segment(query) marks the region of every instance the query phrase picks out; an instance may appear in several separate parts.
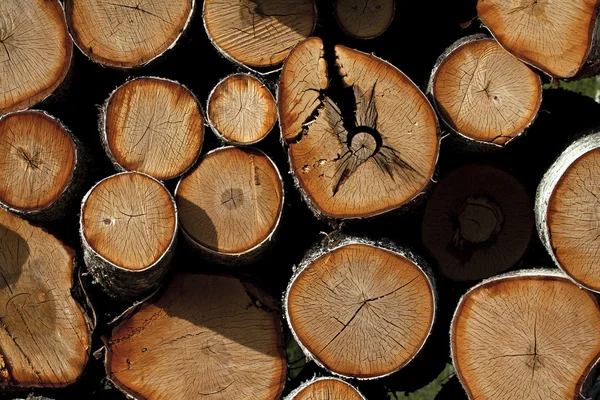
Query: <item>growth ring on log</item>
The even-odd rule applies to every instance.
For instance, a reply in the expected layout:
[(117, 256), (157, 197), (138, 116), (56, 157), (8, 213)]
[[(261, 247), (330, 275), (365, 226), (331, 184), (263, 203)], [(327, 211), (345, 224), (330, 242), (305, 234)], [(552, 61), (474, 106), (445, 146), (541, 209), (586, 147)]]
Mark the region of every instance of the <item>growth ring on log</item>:
[(81, 308), (71, 296), (75, 258), (74, 252), (53, 236), (4, 210), (0, 210), (0, 247), (2, 274), (0, 289), (0, 388), (62, 387), (75, 382), (83, 372), (88, 361), (91, 342), (91, 335), (89, 321)]
[(1, 0), (0, 5), (0, 77), (0, 115), (29, 107), (46, 98), (60, 86), (70, 68), (73, 46), (67, 30), (63, 9), (58, 0)]
[(101, 128), (103, 145), (110, 159), (119, 170), (134, 170), (142, 172), (161, 180), (168, 180), (179, 176), (188, 170), (196, 161), (200, 153), (204, 136), (204, 119), (201, 106), (195, 96), (184, 86), (176, 82), (161, 78), (143, 77), (129, 81), (114, 91), (105, 103), (101, 117)]
[(257, 399), (274, 400), (279, 399), (286, 380), (286, 364), (283, 335), (277, 314), (254, 306), (256, 296), (241, 282), (234, 278), (187, 274), (182, 273), (175, 276), (163, 294), (158, 298), (144, 305), (127, 319), (114, 328), (110, 340), (106, 341), (106, 375), (124, 392), (137, 398), (178, 400), (199, 399)]
[(314, 359), (321, 366), (338, 375), (363, 379), (371, 379), (385, 376), (397, 371), (413, 359), (423, 346), (432, 328), (435, 311), (435, 295), (431, 281), (416, 262), (401, 253), (351, 239), (343, 241), (334, 248), (309, 254), (290, 283), (285, 298), (286, 316), (291, 329), (307, 356)]
[(436, 107), (443, 119), (450, 128), (464, 137), (480, 142), (502, 146), (522, 133), (534, 120), (537, 115), (542, 99), (542, 87), (540, 78), (533, 70), (506, 51), (493, 39), (478, 35), (463, 39), (454, 44), (441, 56), (432, 73), (430, 87)]
[(557, 1), (537, 0), (478, 0), (477, 6), (478, 16), (502, 46), (519, 58), (552, 76), (560, 78), (570, 78), (575, 76), (581, 71), (589, 57), (593, 46), (597, 14), (598, 0), (561, 0)]
[(336, 18), (341, 28), (348, 34), (357, 38), (364, 39), (374, 38), (384, 33), (393, 21), (395, 10), (395, 0), (336, 0)]
[(258, 150), (226, 147), (214, 150), (205, 155), (194, 169), (180, 180), (176, 192), (176, 200), (180, 215), (182, 230), (185, 238), (194, 246), (211, 255), (223, 258), (245, 256), (260, 250), (266, 242), (270, 240), (278, 225), (282, 211), (284, 197), (282, 179), (275, 165), (265, 154)]
[(175, 243), (177, 228), (177, 215), (174, 201), (167, 189), (152, 177), (138, 172), (127, 172), (108, 177), (96, 184), (84, 197), (81, 209), (81, 234), (84, 250), (84, 258), (92, 274), (109, 293), (125, 299), (135, 298), (155, 290), (168, 270), (168, 266)]
[(338, 378), (326, 377), (319, 378), (316, 378), (304, 383), (297, 389), (284, 399), (287, 400), (319, 400), (323, 399), (332, 400), (365, 400), (361, 393), (350, 384)]
[(579, 388), (600, 351), (600, 312), (595, 297), (590, 293), (580, 289), (560, 273), (549, 270), (533, 270), (497, 277), (474, 287), (461, 299), (452, 322), (451, 335), (452, 358), (458, 376), (470, 398), (483, 400), (534, 399), (579, 399)]
[(195, 0), (146, 0), (142, 1), (132, 0), (115, 0), (111, 1), (93, 0), (65, 0), (65, 7), (67, 20), (73, 40), (83, 53), (93, 61), (108, 66), (118, 68), (131, 68), (141, 66), (153, 60), (175, 45), (182, 33), (186, 28), (193, 12)]
[(281, 64), (294, 46), (311, 35), (317, 21), (315, 4), (313, 0), (244, 0), (236, 1), (206, 0), (204, 4), (203, 15), (204, 24), (208, 37), (216, 48), (226, 56), (236, 62), (247, 66), (268, 68)]
[(600, 292), (600, 267), (597, 256), (600, 249), (600, 229), (598, 225), (600, 206), (599, 176), (600, 172), (600, 132), (581, 139), (570, 145), (549, 169), (542, 180), (537, 192), (535, 209), (537, 228), (545, 248), (558, 266), (580, 285), (596, 292)]
[[(400, 71), (390, 64), (374, 56), (341, 46), (334, 49), (339, 75), (330, 78), (341, 80), (345, 88), (332, 94), (328, 89), (327, 62), (333, 62), (333, 53), (327, 56), (320, 38), (310, 38), (294, 48), (284, 64), (279, 83), (278, 105), (282, 137), (287, 146), (292, 171), (301, 192), (315, 214), (330, 219), (361, 218), (376, 215), (400, 207), (414, 198), (428, 186), (436, 165), (439, 148), (438, 123), (434, 110), (422, 92)], [(331, 96), (338, 97), (345, 103), (351, 102), (353, 110), (338, 106)]]
[(525, 189), (519, 181), (507, 172), (492, 166), (481, 164), (471, 164), (455, 169), (437, 184), (428, 199), (423, 219), (422, 230), (422, 241), (437, 260), (443, 274), (451, 279), (459, 281), (481, 280), (505, 271), (515, 265), (527, 250), (534, 227), (534, 219), (531, 201)]
[(235, 74), (223, 79), (212, 91), (208, 100), (208, 118), (211, 128), (218, 137), (228, 143), (238, 145), (246, 145), (253, 144), (263, 139), (273, 128), (277, 120), (277, 112), (275, 100), (269, 89), (259, 80), (251, 75), (245, 74)]
[(76, 145), (70, 133), (58, 120), (41, 111), (22, 111), (6, 115), (0, 118), (0, 184), (0, 204), (4, 207), (25, 216), (43, 213), (55, 205), (67, 195), (66, 190), (72, 183), (76, 167), (78, 163)]

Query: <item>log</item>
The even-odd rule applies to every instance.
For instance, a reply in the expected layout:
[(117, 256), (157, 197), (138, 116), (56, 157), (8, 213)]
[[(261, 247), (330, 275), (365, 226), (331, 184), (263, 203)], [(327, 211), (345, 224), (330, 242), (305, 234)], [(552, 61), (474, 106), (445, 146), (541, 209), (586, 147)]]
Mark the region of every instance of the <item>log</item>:
[(430, 334), (434, 322), (436, 297), (432, 279), (424, 270), (425, 262), (410, 252), (403, 251), (388, 244), (381, 244), (358, 238), (332, 236), (306, 254), (289, 284), (284, 299), (287, 320), (291, 331), (308, 358), (313, 360), (320, 366), (337, 375), (361, 379), (375, 379), (394, 373), (409, 363), (421, 350)]
[(171, 400), (215, 398), (222, 399), (279, 399), (286, 380), (286, 364), (283, 335), (277, 312), (264, 309), (255, 299), (266, 295), (257, 295), (236, 278), (181, 273), (175, 276), (162, 295), (144, 305), (113, 329), (110, 339), (105, 339), (106, 351), (105, 361), (107, 376), (122, 391), (136, 399), (167, 399)]
[(186, 172), (197, 160), (200, 154), (204, 137), (204, 120), (202, 107), (192, 92), (180, 83), (162, 78), (150, 77), (142, 77), (128, 81), (113, 92), (105, 102), (100, 117), (100, 132), (103, 146), (110, 160), (118, 171), (140, 171), (160, 180), (167, 180), (175, 178)]
[(179, 39), (188, 26), (194, 9), (195, 0), (146, 0), (137, 2), (129, 0), (114, 0), (109, 2), (98, 0), (65, 0), (65, 11), (67, 23), (74, 42), (81, 51), (94, 62), (111, 67), (123, 69), (139, 67), (149, 63), (176, 45)]
[(285, 400), (319, 400), (323, 399), (332, 400), (365, 400), (365, 398), (358, 390), (348, 383), (340, 379), (331, 377), (322, 377), (318, 378), (314, 378), (302, 384), (285, 398)]
[(468, 164), (452, 171), (436, 185), (427, 202), (422, 223), (422, 240), (436, 260), (443, 275), (457, 281), (469, 281), (485, 279), (505, 271), (517, 264), (528, 249), (534, 227), (534, 219), (531, 200), (522, 184), (510, 174), (498, 168), (483, 164)]
[(535, 211), (537, 230), (544, 246), (556, 265), (578, 284), (600, 294), (600, 267), (597, 262), (597, 255), (600, 250), (600, 244), (598, 240), (597, 213), (599, 191), (597, 185), (596, 175), (600, 164), (600, 132), (580, 139), (571, 144), (552, 165), (541, 180), (536, 196)]
[(272, 240), (280, 221), (283, 205), (284, 195), (282, 179), (275, 164), (261, 151), (249, 148), (224, 147), (211, 151), (204, 156), (196, 167), (180, 180), (176, 190), (176, 200), (179, 212), (183, 236), (193, 248), (215, 261), (228, 263), (249, 262), (255, 260), (267, 247)]
[(176, 242), (178, 223), (175, 203), (170, 193), (161, 183), (148, 175), (136, 172), (125, 172), (108, 177), (97, 183), (85, 196), (81, 206), (80, 233), (84, 254), (84, 260), (91, 274), (108, 294), (123, 300), (138, 300), (158, 289), (163, 278), (168, 273)]
[(499, 276), (483, 282), (468, 291), (460, 301), (452, 322), (451, 333), (451, 353), (456, 372), (470, 399), (508, 399), (579, 399), (579, 388), (600, 352), (600, 311), (595, 297), (589, 292), (581, 290), (557, 270), (526, 270)]
[[(278, 109), (282, 139), (287, 148), (291, 170), (297, 186), (304, 199), (317, 217), (330, 220), (364, 218), (394, 210), (410, 202), (428, 187), (437, 162), (439, 147), (438, 123), (435, 112), (425, 96), (407, 76), (390, 64), (372, 55), (338, 45), (332, 51), (326, 50), (320, 38), (310, 38), (294, 48), (284, 64), (280, 79), (278, 93)], [(327, 68), (335, 62), (338, 72), (329, 78)]]
[(265, 138), (275, 125), (277, 120), (277, 112), (275, 100), (269, 89), (259, 80), (250, 74), (234, 74), (223, 79), (211, 92), (208, 101), (208, 120), (212, 130), (224, 143), (235, 145), (249, 145), (254, 144)]
[(378, 0), (374, 1), (364, 0), (336, 0), (336, 17), (340, 27), (349, 35), (361, 39), (371, 39), (383, 34), (392, 23), (395, 13), (395, 0)]
[(4, 210), (0, 210), (0, 253), (1, 257), (0, 304), (0, 391), (22, 388), (43, 387), (59, 388), (74, 383), (82, 374), (88, 361), (91, 345), (91, 323), (84, 311), (71, 295), (76, 261), (74, 251), (53, 236)]
[(69, 36), (62, 7), (58, 0), (3, 0), (0, 6), (0, 73), (0, 115), (30, 107), (48, 97), (61, 85), (70, 68), (73, 48), (72, 42)]
[(203, 10), (203, 18), (205, 30), (213, 46), (224, 56), (234, 62), (250, 68), (267, 68), (271, 69), (281, 64), (295, 45), (311, 35), (315, 27), (317, 19), (315, 0), (244, 0), (232, 2), (224, 2), (220, 0), (205, 0)]
[(428, 89), (438, 113), (449, 129), (468, 141), (492, 145), (501, 147), (518, 137), (532, 124), (538, 113), (542, 98), (542, 87), (540, 78), (534, 71), (507, 52), (494, 39), (484, 35), (474, 35), (459, 40), (449, 47), (436, 63), (430, 78)]
[(597, 27), (598, 13), (598, 1), (592, 0), (528, 1), (478, 0), (477, 9), (479, 18), (503, 47), (523, 61), (556, 78), (572, 78), (595, 75), (600, 71), (599, 67), (600, 55), (598, 47), (599, 32)]
[(87, 157), (80, 143), (61, 122), (43, 111), (32, 110), (12, 113), (0, 117), (0, 159), (4, 161), (0, 165), (0, 206), (28, 219), (41, 220), (53, 220), (63, 217), (68, 209), (76, 201), (85, 181)]

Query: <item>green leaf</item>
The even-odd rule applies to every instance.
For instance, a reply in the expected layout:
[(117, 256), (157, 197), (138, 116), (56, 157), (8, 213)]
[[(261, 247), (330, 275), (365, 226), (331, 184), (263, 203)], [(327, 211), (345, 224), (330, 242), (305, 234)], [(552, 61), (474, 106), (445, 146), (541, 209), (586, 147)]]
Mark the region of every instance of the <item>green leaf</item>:
[(447, 364), (445, 368), (437, 378), (422, 388), (412, 393), (402, 392), (388, 392), (388, 400), (434, 400), (435, 398), (441, 390), (444, 384), (450, 379), (455, 376), (455, 371), (452, 364)]

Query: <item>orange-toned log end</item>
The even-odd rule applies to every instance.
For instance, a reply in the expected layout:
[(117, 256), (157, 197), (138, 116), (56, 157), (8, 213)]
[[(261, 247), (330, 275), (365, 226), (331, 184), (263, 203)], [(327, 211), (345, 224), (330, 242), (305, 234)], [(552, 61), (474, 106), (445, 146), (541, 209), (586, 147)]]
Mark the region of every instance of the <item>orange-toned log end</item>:
[(101, 123), (104, 144), (110, 158), (120, 169), (140, 171), (161, 180), (166, 180), (178, 177), (190, 168), (199, 156), (204, 138), (204, 119), (201, 107), (196, 98), (187, 88), (176, 82), (154, 77), (144, 77), (129, 81), (114, 91), (106, 102)]
[(83, 372), (89, 357), (91, 338), (89, 321), (79, 305), (71, 296), (75, 258), (74, 252), (53, 236), (4, 210), (0, 210), (0, 253), (2, 257), (2, 278), (0, 282), (0, 313), (2, 317), (0, 325), (0, 388), (61, 387), (74, 383)]
[(282, 136), (287, 145), (291, 168), (300, 190), (317, 216), (333, 219), (365, 218), (395, 209), (412, 200), (428, 186), (437, 161), (439, 146), (437, 117), (432, 107), (422, 92), (400, 71), (390, 64), (374, 56), (341, 46), (335, 46), (335, 59), (339, 74), (329, 78), (343, 81), (347, 89), (343, 95), (353, 96), (356, 112), (342, 112), (328, 93), (325, 53), (321, 39), (311, 38), (296, 47), (285, 62), (281, 76), (278, 101)]
[(286, 400), (363, 400), (365, 399), (358, 390), (341, 379), (325, 377), (326, 378), (318, 378), (305, 383), (299, 388), (286, 397)]
[(349, 377), (364, 378), (375, 378), (388, 375), (400, 369), (413, 359), (423, 346), (432, 328), (435, 310), (435, 302), (432, 284), (421, 268), (412, 261), (399, 253), (368, 244), (349, 242), (323, 254), (306, 264), (292, 280), (285, 297), (288, 323), (306, 353), (324, 367), (337, 374)]
[(459, 281), (481, 280), (505, 271), (515, 265), (527, 250), (534, 227), (534, 219), (531, 200), (522, 184), (510, 174), (498, 168), (482, 164), (471, 164), (456, 169), (442, 179), (432, 192), (427, 202), (422, 225), (422, 240), (437, 261), (442, 273), (451, 279)]
[(206, 32), (214, 46), (226, 56), (238, 63), (252, 67), (273, 67), (281, 64), (294, 46), (311, 35), (316, 23), (316, 12), (314, 0), (244, 0), (232, 2), (224, 2), (220, 0), (205, 0), (203, 11), (203, 18)]
[(0, 119), (0, 179), (0, 203), (6, 207), (22, 214), (35, 213), (49, 208), (61, 198), (72, 181), (77, 161), (76, 146), (70, 134), (62, 124), (51, 116), (40, 111), (24, 111), (6, 115)]
[(263, 153), (258, 150), (224, 147), (208, 153), (191, 172), (180, 181), (176, 193), (176, 200), (180, 215), (180, 219), (184, 236), (193, 246), (212, 255), (236, 258), (259, 250), (272, 236), (279, 223), (283, 205), (283, 184), (275, 164)]
[(534, 399), (579, 399), (580, 387), (600, 351), (600, 312), (595, 297), (588, 292), (580, 289), (565, 277), (555, 271), (534, 270), (498, 277), (483, 283), (470, 290), (460, 301), (452, 322), (451, 333), (452, 356), (458, 377), (470, 398), (483, 400)]
[(286, 364), (283, 335), (277, 314), (254, 306), (242, 283), (235, 278), (187, 274), (177, 274), (160, 297), (145, 305), (113, 330), (111, 338), (106, 342), (106, 368), (108, 377), (123, 391), (136, 398), (173, 400), (202, 399), (279, 399), (286, 380)]
[(58, 0), (1, 0), (0, 8), (0, 78), (0, 115), (32, 106), (52, 94), (62, 83), (70, 67), (73, 45), (66, 26), (63, 9)]
[(517, 57), (554, 77), (563, 78), (571, 78), (578, 74), (586, 62), (593, 44), (594, 29), (596, 24), (598, 0), (562, 0), (558, 1), (540, 0), (479, 0), (477, 4), (478, 16), (502, 46)]
[(443, 58), (432, 76), (432, 94), (438, 109), (443, 119), (453, 130), (470, 139), (480, 142), (502, 146), (522, 133), (533, 121), (537, 115), (542, 100), (542, 87), (540, 78), (536, 73), (505, 50), (492, 38), (476, 38), (459, 45)]
[(130, 0), (65, 0), (65, 8), (67, 20), (73, 39), (79, 48), (93, 61), (108, 66), (118, 68), (131, 68), (141, 66), (157, 58), (175, 44), (187, 26), (193, 11), (194, 0), (144, 0), (143, 2)]
[(208, 118), (212, 129), (218, 137), (228, 143), (240, 145), (247, 145), (256, 143), (264, 138), (273, 128), (277, 120), (277, 112), (275, 100), (269, 89), (259, 80), (251, 75), (245, 74), (235, 74), (224, 79), (213, 89), (208, 100)]
[(339, 24), (344, 31), (350, 35), (362, 39), (368, 39), (376, 37), (384, 33), (390, 25), (394, 17), (395, 11), (395, 0), (336, 0), (336, 17)]

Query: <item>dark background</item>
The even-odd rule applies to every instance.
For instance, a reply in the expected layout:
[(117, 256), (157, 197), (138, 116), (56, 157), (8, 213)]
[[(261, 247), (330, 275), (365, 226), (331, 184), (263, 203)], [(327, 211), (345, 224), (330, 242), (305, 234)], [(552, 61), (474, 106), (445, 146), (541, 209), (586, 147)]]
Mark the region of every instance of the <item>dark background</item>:
[[(90, 188), (94, 182), (115, 172), (101, 148), (97, 126), (99, 107), (113, 90), (132, 76), (158, 76), (177, 80), (192, 90), (205, 106), (209, 92), (223, 77), (244, 69), (222, 58), (207, 38), (202, 23), (202, 0), (197, 0), (196, 10), (190, 26), (175, 48), (145, 67), (130, 71), (120, 71), (103, 67), (88, 60), (79, 50), (75, 49), (72, 69), (63, 88), (37, 108), (45, 110), (57, 117), (81, 140), (92, 155), (94, 169), (86, 188)], [(476, 17), (476, 0), (448, 1), (428, 1), (396, 0), (396, 16), (390, 27), (381, 37), (366, 41), (353, 39), (345, 35), (336, 23), (331, 1), (318, 1), (318, 20), (315, 35), (335, 43), (373, 53), (395, 65), (424, 90), (436, 58), (453, 42), (463, 36), (485, 31), (476, 20), (464, 29), (460, 26)], [(507, 169), (523, 182), (532, 199), (542, 174), (562, 149), (577, 136), (597, 126), (600, 120), (599, 105), (589, 98), (562, 90), (544, 90), (544, 98), (538, 118), (527, 134), (502, 151), (490, 153), (465, 152), (452, 146), (447, 139), (443, 141), (436, 180), (441, 178), (458, 165), (469, 162), (486, 162)], [(249, 266), (230, 268), (211, 264), (194, 254), (180, 241), (174, 269), (205, 273), (220, 272), (254, 277), (276, 298), (280, 299), (292, 272), (292, 266), (300, 261), (305, 251), (333, 228), (315, 219), (294, 189), (283, 148), (279, 141), (279, 132), (276, 128), (258, 147), (275, 161), (284, 178), (286, 197), (281, 227), (276, 241), (261, 261)], [(449, 361), (449, 329), (451, 317), (459, 298), (471, 285), (451, 282), (436, 272), (439, 295), (439, 312), (433, 332), (422, 352), (411, 364), (392, 376), (374, 381), (353, 382), (368, 399), (386, 399), (388, 391), (414, 391), (435, 379)], [(344, 225), (342, 229), (347, 232), (374, 238), (385, 237), (425, 255), (426, 251), (420, 242), (421, 207), (409, 214), (389, 215), (369, 221)], [(60, 390), (38, 390), (34, 392), (56, 399), (125, 399), (123, 395), (106, 382), (102, 360), (91, 357), (87, 370), (78, 383)], [(108, 322), (128, 306), (111, 300), (93, 286), (90, 295), (98, 316), (92, 351), (101, 348), (100, 336), (109, 334)], [(78, 236), (78, 210), (76, 206), (64, 220), (42, 225), (75, 249), (82, 261)], [(517, 268), (527, 268), (553, 265), (534, 233), (530, 248)], [(453, 377), (443, 388), (437, 399), (462, 399), (466, 397), (457, 379)], [(284, 394), (298, 386), (300, 382), (324, 372), (310, 362), (295, 379), (288, 381)], [(210, 129), (206, 128), (202, 154), (220, 145)], [(278, 73), (265, 77), (268, 85), (274, 90)], [(27, 392), (7, 394), (3, 398), (26, 397)], [(171, 191), (175, 189), (176, 181), (165, 182)], [(437, 272), (435, 263), (431, 261), (432, 268)]]

